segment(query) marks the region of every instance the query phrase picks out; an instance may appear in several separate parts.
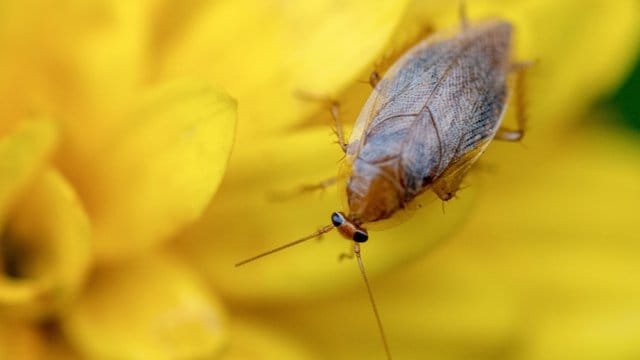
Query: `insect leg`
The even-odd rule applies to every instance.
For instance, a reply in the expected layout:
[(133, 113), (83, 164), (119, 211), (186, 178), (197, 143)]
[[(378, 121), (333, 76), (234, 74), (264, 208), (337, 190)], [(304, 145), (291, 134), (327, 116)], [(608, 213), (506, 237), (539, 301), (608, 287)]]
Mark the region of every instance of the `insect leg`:
[(309, 192), (319, 190), (323, 190), (333, 185), (337, 182), (337, 177), (332, 177), (330, 178), (329, 178), (314, 184), (310, 184), (302, 185), (299, 189), (300, 192)]
[(469, 24), (469, 19), (468, 21), (466, 2), (463, 0), (461, 0), (459, 6), (459, 13), (461, 24), (462, 30), (466, 30), (468, 28)]
[(433, 183), (432, 188), (435, 194), (443, 201), (448, 201), (455, 197), (458, 190), (460, 190), (462, 182), (474, 161), (469, 161), (463, 163), (455, 164), (453, 168), (448, 169), (443, 176), (442, 176)]
[(535, 63), (533, 62), (522, 62), (518, 63), (511, 64), (511, 69), (516, 72), (515, 87), (514, 91), (515, 99), (515, 106), (517, 125), (517, 129), (510, 129), (503, 127), (499, 128), (495, 136), (496, 140), (515, 142), (520, 141), (523, 137), (525, 133), (526, 125), (525, 100), (524, 91), (525, 93), (525, 75), (527, 68)]
[(342, 150), (346, 153), (347, 149), (347, 144), (345, 140), (345, 137), (340, 118), (340, 103), (336, 100), (329, 97), (316, 95), (301, 91), (297, 91), (296, 95), (303, 100), (319, 102), (323, 104), (328, 107), (331, 113), (335, 126), (335, 132), (338, 139), (338, 143)]
[(332, 116), (334, 120), (335, 128), (335, 132), (338, 139), (338, 143), (345, 154), (347, 151), (347, 146), (343, 129), (339, 114), (339, 103), (336, 101), (331, 101), (330, 108)]
[(429, 24), (424, 24), (418, 31), (407, 39), (404, 40), (400, 46), (393, 48), (382, 56), (374, 65), (374, 68), (369, 77), (369, 84), (374, 88), (379, 83), (381, 76), (399, 57), (405, 53), (418, 42), (427, 37), (434, 32), (434, 28)]
[(349, 260), (353, 259), (355, 255), (353, 252), (348, 252), (350, 253), (344, 252), (338, 256), (338, 261), (341, 262), (348, 259)]
[(458, 160), (454, 163), (448, 166), (442, 175), (435, 179), (432, 185), (432, 189), (434, 192), (441, 200), (446, 201), (450, 200), (455, 197), (457, 192), (461, 189), (461, 185), (466, 175), (474, 164), (482, 152), (483, 146), (479, 146), (475, 149), (471, 150), (466, 153)]
[(517, 142), (521, 140), (523, 138), (524, 134), (524, 129), (519, 129), (515, 130), (501, 127), (497, 132), (495, 136), (496, 140), (512, 142)]
[(510, 64), (509, 69), (510, 72), (519, 72), (529, 68), (530, 67), (536, 64), (538, 62), (535, 60), (530, 60), (526, 61), (521, 61), (515, 62)]
[(319, 190), (323, 190), (337, 183), (337, 177), (332, 177), (314, 184), (304, 184), (296, 189), (289, 191), (278, 192), (274, 192), (270, 194), (269, 199), (273, 201), (283, 201), (305, 193), (311, 192)]
[(448, 201), (455, 197), (456, 193), (460, 188), (461, 183), (469, 169), (467, 168), (462, 171), (454, 173), (445, 178), (440, 179), (432, 184), (432, 189), (437, 196), (443, 201)]

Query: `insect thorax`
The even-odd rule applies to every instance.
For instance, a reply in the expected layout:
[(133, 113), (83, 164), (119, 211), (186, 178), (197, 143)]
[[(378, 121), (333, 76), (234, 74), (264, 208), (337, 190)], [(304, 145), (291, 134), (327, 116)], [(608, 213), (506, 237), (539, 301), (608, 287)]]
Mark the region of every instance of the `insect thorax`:
[(405, 189), (401, 184), (397, 168), (393, 162), (377, 164), (372, 164), (361, 159), (357, 159), (353, 164), (353, 172), (347, 183), (347, 196), (351, 218), (360, 223), (365, 223), (372, 222), (388, 218), (405, 205)]

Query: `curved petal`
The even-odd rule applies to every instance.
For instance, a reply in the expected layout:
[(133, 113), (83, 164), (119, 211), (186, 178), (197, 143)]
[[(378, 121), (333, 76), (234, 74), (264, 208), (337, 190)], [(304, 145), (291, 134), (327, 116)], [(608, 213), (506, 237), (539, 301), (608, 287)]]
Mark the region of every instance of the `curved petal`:
[(0, 4), (0, 51), (3, 55), (0, 59), (0, 96), (3, 100), (0, 104), (0, 133), (6, 126), (34, 113), (39, 114), (56, 114), (57, 120), (66, 118), (70, 111), (83, 107), (82, 94), (76, 87), (76, 83), (73, 51), (87, 32), (85, 13), (81, 14), (81, 10), (88, 2), (73, 0), (61, 4), (40, 0), (28, 0), (16, 2), (6, 0)]
[(67, 304), (77, 293), (86, 276), (92, 256), (92, 242), (89, 219), (73, 190), (63, 177), (54, 170), (47, 170), (33, 182), (32, 186), (26, 190), (12, 211), (1, 236), (0, 247), (1, 264), (3, 271), (0, 277), (0, 307), (11, 311), (13, 316), (22, 316), (35, 317), (49, 314)]
[[(540, 66), (531, 73), (532, 86), (529, 97), (532, 105), (530, 117), (542, 123), (573, 117), (600, 97), (615, 88), (631, 69), (640, 45), (640, 3), (632, 0), (620, 1), (614, 4), (608, 1), (598, 0), (584, 1), (574, 0), (561, 4), (555, 1), (548, 0), (532, 6), (533, 10), (520, 15), (530, 21), (528, 41), (523, 41), (523, 48), (533, 48), (531, 55), (539, 60)], [(598, 48), (598, 54), (594, 53), (594, 48)]]
[[(462, 261), (453, 263), (450, 258), (443, 258), (441, 254), (449, 252), (448, 245), (444, 245), (422, 261), (394, 273), (372, 280), (372, 288), (393, 358), (416, 359), (463, 359), (472, 354), (474, 359), (495, 359), (506, 352), (518, 326), (519, 310), (514, 292), (506, 284), (493, 282), (492, 275), (481, 271), (471, 271)], [(266, 311), (256, 311), (255, 316), (266, 317), (274, 330), (298, 336), (309, 348), (314, 349), (322, 358), (339, 359), (370, 358), (384, 358), (384, 350), (364, 285), (335, 296), (302, 304), (288, 305)]]
[[(314, 240), (286, 251), (234, 269), (234, 263), (306, 235), (329, 223), (331, 212), (341, 209), (335, 187), (327, 189), (325, 194), (302, 194), (284, 199), (272, 199), (273, 192), (292, 191), (305, 184), (314, 183), (337, 173), (339, 154), (339, 148), (328, 139), (329, 135), (325, 128), (298, 132), (289, 136), (275, 139), (267, 138), (255, 142), (250, 149), (237, 149), (233, 158), (245, 167), (231, 167), (213, 204), (198, 223), (183, 235), (184, 248), (220, 289), (228, 295), (247, 301), (259, 299), (264, 302), (283, 300), (288, 301), (316, 296), (320, 294), (359, 285), (361, 280), (356, 266), (348, 261), (340, 262), (336, 259), (342, 253), (350, 252), (351, 244), (334, 233), (326, 234), (320, 242)], [(420, 256), (453, 231), (467, 212), (473, 199), (473, 190), (466, 190), (460, 193), (460, 199), (447, 203), (445, 217), (441, 202), (428, 196), (422, 199), (425, 206), (407, 215), (405, 223), (370, 233), (371, 240), (363, 246), (364, 258), (371, 276)]]
[(0, 227), (7, 213), (17, 198), (33, 179), (38, 171), (42, 168), (47, 158), (50, 157), (57, 143), (57, 128), (53, 122), (48, 120), (25, 122), (19, 125), (11, 132), (0, 138)]
[(118, 257), (146, 249), (167, 239), (188, 224), (198, 218), (210, 200), (222, 178), (233, 141), (236, 118), (236, 103), (219, 88), (198, 82), (185, 81), (164, 86), (151, 91), (142, 101), (130, 120), (99, 153), (86, 171), (82, 189), (94, 219), (97, 255), (101, 260)]
[(64, 124), (65, 140), (63, 150), (71, 153), (88, 149), (107, 132), (116, 118), (115, 114), (120, 114), (148, 76), (145, 70), (153, 59), (148, 57), (149, 1), (127, 2), (92, 0), (69, 0), (62, 3), (54, 3), (44, 0), (26, 0), (18, 2), (3, 2), (0, 6), (0, 52), (11, 55), (0, 57), (0, 97), (5, 100), (0, 104), (0, 130), (5, 122), (11, 123), (31, 113), (55, 114), (58, 121)]
[(231, 341), (227, 350), (225, 351), (223, 359), (228, 360), (263, 359), (294, 360), (308, 360), (319, 359), (310, 350), (303, 346), (293, 337), (288, 337), (273, 331), (273, 328), (267, 327), (255, 321), (251, 321), (243, 317), (236, 317), (231, 328), (232, 334)]
[(212, 358), (221, 351), (228, 338), (225, 316), (221, 306), (200, 278), (184, 263), (166, 254), (150, 252), (141, 257), (100, 268), (93, 277), (86, 290), (77, 303), (62, 320), (63, 328), (69, 339), (87, 358), (125, 359), (171, 359)]
[(25, 322), (4, 321), (0, 323), (0, 358), (5, 359), (16, 359), (33, 360), (42, 359), (43, 354), (42, 341), (41, 335), (34, 326), (31, 326)]
[(41, 326), (28, 322), (23, 322), (4, 319), (0, 324), (0, 359), (41, 360), (41, 359), (54, 360), (73, 360), (79, 358), (63, 339), (61, 339), (57, 331), (51, 329), (43, 330)]
[(528, 336), (527, 349), (522, 359), (578, 358), (583, 359), (633, 359), (640, 356), (640, 346), (635, 339), (640, 327), (639, 311), (640, 305), (637, 300), (637, 291), (630, 297), (610, 298), (603, 302), (602, 299), (590, 299), (559, 312), (547, 314), (533, 324), (526, 332)]
[[(457, 257), (462, 254), (470, 271), (481, 271), (493, 274), (493, 282), (506, 284), (517, 292), (522, 310), (522, 323), (516, 332), (522, 336), (518, 341), (524, 358), (632, 358), (640, 354), (640, 348), (634, 338), (637, 329), (636, 314), (640, 313), (640, 304), (637, 300), (640, 283), (640, 274), (637, 270), (638, 243), (637, 224), (637, 200), (640, 196), (640, 170), (637, 165), (640, 159), (637, 139), (627, 138), (601, 126), (558, 135), (557, 145), (525, 152), (520, 160), (507, 162), (496, 180), (496, 186), (484, 192), (478, 202), (479, 210), (454, 240), (459, 245), (450, 253)], [(503, 158), (518, 156), (509, 154), (504, 149)]]
[(286, 129), (299, 123), (319, 105), (299, 100), (295, 95), (299, 90), (324, 95), (334, 95), (356, 79), (364, 69), (372, 63), (384, 47), (406, 8), (407, 1), (378, 1), (374, 7), (369, 1), (356, 0), (348, 1), (265, 2), (258, 0), (243, 0), (213, 3), (202, 8), (191, 27), (187, 29), (160, 67), (159, 77), (164, 78), (188, 74), (192, 76), (196, 74), (220, 83), (243, 104), (243, 120), (238, 130), (242, 139), (248, 134), (264, 134), (269, 131)]

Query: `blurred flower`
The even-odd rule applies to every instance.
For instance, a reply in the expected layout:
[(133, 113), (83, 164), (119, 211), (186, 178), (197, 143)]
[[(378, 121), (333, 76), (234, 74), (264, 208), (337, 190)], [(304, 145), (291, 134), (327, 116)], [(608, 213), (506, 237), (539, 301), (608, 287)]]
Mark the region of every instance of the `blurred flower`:
[[(215, 295), (192, 268), (156, 249), (200, 216), (220, 183), (230, 152), (235, 129), (236, 103), (222, 89), (205, 80), (173, 79), (151, 82), (142, 80), (142, 67), (136, 67), (135, 52), (125, 51), (136, 27), (146, 31), (148, 27), (128, 22), (136, 7), (100, 2), (66, 2), (62, 4), (35, 1), (30, 4), (13, 2), (0, 4), (2, 17), (2, 90), (0, 144), (0, 301), (2, 332), (15, 333), (17, 341), (7, 340), (0, 344), (0, 358), (52, 358), (57, 355), (96, 358), (167, 358), (208, 356), (219, 353), (229, 338), (225, 315)], [(96, 43), (112, 47), (107, 53), (97, 54)]]
[[(268, 194), (335, 176), (341, 154), (334, 142), (322, 106), (294, 98), (298, 90), (340, 98), (346, 119), (353, 119), (370, 88), (360, 82), (386, 50), (397, 48), (427, 23), (441, 29), (457, 25), (456, 4), (428, 1), (347, 1), (267, 2), (252, 0), (205, 2), (70, 0), (62, 2), (32, 1), (0, 3), (0, 230), (0, 310), (0, 358), (97, 358), (118, 359), (209, 358), (250, 359), (379, 358), (383, 352), (359, 275), (353, 264), (335, 260), (349, 245), (333, 235), (235, 270), (236, 261), (316, 230), (341, 203), (331, 195), (306, 194), (281, 203), (269, 200)], [(640, 12), (636, 1), (467, 1), (470, 19), (502, 16), (516, 25), (514, 58), (540, 61), (529, 73), (530, 128), (525, 147), (495, 143), (483, 158), (498, 170), (491, 174), (473, 173), (469, 187), (444, 208), (430, 197), (403, 224), (372, 233), (364, 255), (394, 355), (400, 358), (635, 358), (640, 352), (633, 338), (639, 326), (640, 303), (634, 301), (639, 272), (634, 270), (633, 199), (638, 198), (638, 145), (600, 124), (584, 125), (588, 105), (621, 81), (636, 53), (640, 37)], [(235, 136), (236, 104), (215, 84), (219, 84), (240, 104), (239, 120)]]

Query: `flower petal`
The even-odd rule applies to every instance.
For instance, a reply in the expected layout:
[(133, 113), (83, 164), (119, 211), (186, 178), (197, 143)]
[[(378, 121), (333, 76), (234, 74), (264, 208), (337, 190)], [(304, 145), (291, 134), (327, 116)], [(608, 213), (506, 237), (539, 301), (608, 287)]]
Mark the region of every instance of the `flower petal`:
[(635, 340), (636, 314), (640, 313), (640, 304), (637, 300), (640, 283), (640, 274), (637, 270), (638, 243), (637, 224), (637, 200), (640, 196), (640, 171), (637, 166), (640, 156), (637, 139), (630, 139), (600, 126), (556, 135), (562, 140), (543, 148), (512, 155), (505, 149), (501, 156), (508, 158), (525, 155), (518, 161), (513, 160), (506, 163), (495, 183), (495, 188), (487, 189), (479, 198), (478, 211), (454, 240), (458, 244), (455, 253), (466, 253), (464, 263), (476, 270), (492, 274), (495, 282), (505, 283), (517, 292), (523, 312), (519, 343), (525, 359), (553, 358), (632, 358), (640, 353), (640, 348)]
[[(461, 262), (452, 262), (441, 254), (450, 252), (446, 244), (418, 263), (389, 275), (372, 280), (373, 291), (393, 357), (409, 359), (463, 359), (474, 353), (473, 359), (497, 358), (507, 350), (518, 323), (518, 309), (514, 293), (505, 284), (492, 282), (492, 275), (479, 271), (473, 272)], [(383, 358), (384, 350), (364, 284), (349, 291), (330, 298), (305, 303), (283, 306), (274, 309), (255, 311), (254, 316), (268, 319), (274, 330), (296, 335), (308, 346), (326, 359)]]
[[(233, 270), (234, 263), (308, 234), (329, 223), (331, 211), (341, 210), (334, 187), (327, 189), (326, 194), (302, 194), (279, 200), (269, 197), (276, 192), (294, 190), (305, 184), (312, 184), (336, 174), (340, 156), (339, 147), (330, 141), (328, 131), (323, 128), (298, 132), (287, 137), (263, 139), (255, 142), (251, 148), (238, 148), (233, 159), (246, 167), (231, 167), (214, 203), (199, 222), (184, 234), (184, 248), (220, 289), (228, 295), (248, 300), (272, 301), (283, 300), (289, 301), (360, 285), (360, 276), (353, 264), (336, 260), (340, 254), (351, 251), (351, 243), (343, 240), (336, 233), (326, 234), (321, 242), (313, 241)], [(455, 229), (471, 205), (473, 190), (460, 193), (460, 199), (446, 204), (446, 217), (440, 201), (428, 196), (423, 198), (424, 206), (416, 211), (402, 224), (382, 231), (370, 231), (371, 240), (363, 246), (364, 258), (370, 273), (374, 275), (418, 257)]]
[(38, 171), (42, 168), (45, 161), (51, 154), (57, 142), (57, 129), (54, 123), (48, 120), (26, 122), (19, 125), (10, 133), (0, 138), (0, 225), (17, 198), (33, 179)]
[(40, 326), (27, 322), (22, 322), (4, 319), (0, 324), (0, 359), (41, 360), (41, 359), (54, 360), (73, 360), (79, 358), (68, 345), (65, 341), (61, 339), (57, 331), (53, 331), (50, 328), (45, 330)]
[(186, 225), (198, 218), (214, 193), (223, 175), (233, 140), (236, 117), (236, 103), (217, 87), (196, 82), (184, 82), (165, 86), (154, 90), (148, 94), (130, 120), (97, 155), (91, 168), (87, 171), (83, 189), (95, 222), (97, 255), (102, 259), (116, 257), (146, 249), (167, 239)]
[(49, 314), (67, 304), (78, 291), (86, 275), (92, 255), (91, 236), (89, 219), (72, 189), (63, 177), (54, 170), (48, 170), (38, 177), (25, 192), (13, 210), (5, 225), (0, 244), (1, 263), (4, 271), (0, 277), (0, 306), (10, 309), (14, 316), (20, 315), (34, 317)]
[(70, 340), (87, 358), (130, 359), (173, 359), (212, 358), (220, 352), (228, 337), (223, 311), (202, 280), (188, 266), (177, 259), (162, 253), (151, 253), (138, 258), (100, 268), (95, 275), (77, 304), (62, 321), (64, 330)]
[(79, 10), (90, 1), (73, 0), (57, 3), (40, 0), (27, 0), (18, 2), (1, 2), (0, 7), (0, 51), (3, 55), (0, 59), (0, 96), (3, 100), (0, 104), (0, 131), (7, 124), (11, 124), (31, 114), (55, 114), (60, 120), (68, 115), (67, 110), (74, 110), (78, 107), (83, 107), (83, 102), (77, 98), (83, 97), (75, 87), (75, 70), (73, 62), (73, 51), (87, 32), (87, 27), (80, 31), (86, 17)]
[(347, 85), (353, 83), (363, 70), (371, 64), (382, 50), (404, 11), (408, 1), (389, 0), (376, 2), (375, 6), (364, 0), (340, 1), (311, 0), (313, 1), (268, 3), (258, 0), (241, 0), (215, 3), (201, 9), (191, 28), (184, 32), (183, 38), (168, 55), (159, 76), (163, 78), (184, 75), (198, 75), (219, 82), (243, 104), (243, 120), (238, 130), (242, 139), (245, 134), (261, 134), (273, 130), (281, 130), (298, 124), (318, 106), (295, 98), (296, 91), (304, 91), (324, 95), (334, 95)]
[(631, 69), (640, 44), (640, 3), (633, 0), (619, 1), (614, 3), (604, 0), (593, 0), (587, 1), (573, 0), (560, 3), (552, 0), (532, 2), (530, 7), (525, 6), (518, 18), (523, 20), (525, 31), (522, 47), (529, 57), (539, 60), (539, 64), (531, 72), (531, 86), (528, 96), (532, 105), (530, 113), (530, 117), (541, 124), (574, 117), (601, 96), (615, 87)]
[(231, 329), (232, 333), (232, 337), (230, 345), (223, 357), (226, 360), (263, 359), (294, 360), (300, 360), (298, 359), (311, 360), (316, 358), (310, 351), (294, 340), (294, 337), (288, 337), (273, 331), (271, 327), (266, 327), (255, 321), (249, 321), (241, 316), (235, 318)]
[(636, 290), (631, 297), (622, 296), (618, 298), (611, 297), (606, 301), (591, 299), (554, 313), (549, 313), (534, 323), (526, 332), (529, 345), (523, 359), (558, 359), (562, 358), (589, 359), (632, 359), (640, 357), (640, 344), (635, 340), (640, 328), (640, 305), (637, 300), (638, 293)]
[(0, 97), (5, 100), (0, 104), (0, 130), (5, 122), (11, 122), (33, 113), (42, 114), (55, 114), (58, 121), (64, 124), (64, 146), (72, 148), (68, 152), (80, 151), (92, 146), (111, 126), (116, 114), (120, 114), (148, 76), (145, 70), (149, 61), (147, 43), (149, 28), (149, 1), (127, 2), (92, 0), (69, 0), (62, 3), (54, 3), (44, 0), (26, 0), (18, 2), (3, 2), (0, 6), (0, 52), (9, 55), (0, 57)]
[(36, 328), (27, 323), (10, 321), (0, 322), (0, 359), (14, 359), (35, 360), (43, 358), (42, 338)]

